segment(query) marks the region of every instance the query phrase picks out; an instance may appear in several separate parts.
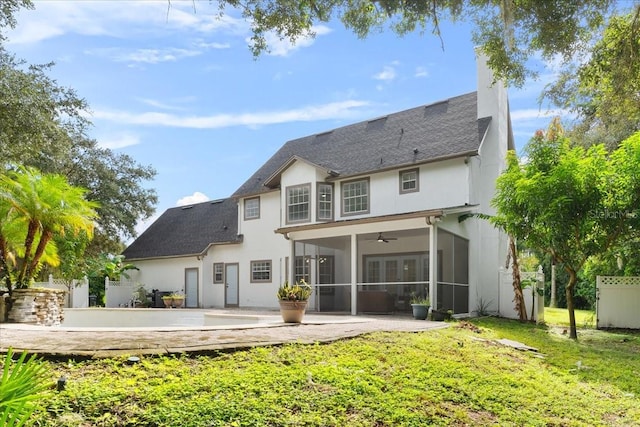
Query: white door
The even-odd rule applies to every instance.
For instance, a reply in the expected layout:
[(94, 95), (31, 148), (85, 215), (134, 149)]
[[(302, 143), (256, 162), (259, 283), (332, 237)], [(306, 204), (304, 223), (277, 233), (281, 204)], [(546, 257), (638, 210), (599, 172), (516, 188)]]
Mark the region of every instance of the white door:
[(238, 274), (238, 264), (225, 264), (225, 278), (226, 282), (225, 295), (225, 307), (237, 307), (239, 304), (239, 292), (238, 285), (239, 281)]
[(194, 308), (198, 307), (198, 268), (190, 268), (185, 270), (185, 306), (190, 308)]

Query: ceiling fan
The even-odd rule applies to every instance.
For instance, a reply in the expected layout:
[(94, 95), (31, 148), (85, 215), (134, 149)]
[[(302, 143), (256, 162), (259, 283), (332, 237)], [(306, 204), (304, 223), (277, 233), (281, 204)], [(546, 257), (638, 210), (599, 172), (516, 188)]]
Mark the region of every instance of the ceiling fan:
[(389, 241), (393, 240), (397, 240), (397, 238), (388, 237), (384, 237), (382, 233), (380, 232), (377, 237), (376, 240), (377, 242), (382, 243), (389, 243)]

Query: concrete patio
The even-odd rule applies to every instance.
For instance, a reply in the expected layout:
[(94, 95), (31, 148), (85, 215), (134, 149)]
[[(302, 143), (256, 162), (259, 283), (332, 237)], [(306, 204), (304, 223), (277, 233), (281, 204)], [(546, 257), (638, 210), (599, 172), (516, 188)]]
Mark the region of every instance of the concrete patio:
[(278, 312), (255, 312), (243, 310), (239, 311), (222, 311), (228, 313), (257, 315), (269, 318), (267, 323), (246, 326), (170, 328), (153, 329), (145, 328), (113, 328), (109, 329), (48, 327), (18, 324), (0, 324), (0, 352), (6, 352), (9, 347), (17, 351), (26, 351), (47, 357), (83, 357), (100, 358), (124, 355), (192, 353), (203, 353), (290, 343), (330, 342), (378, 331), (393, 331), (416, 332), (447, 327), (447, 323), (417, 320), (404, 316), (363, 316), (306, 314), (303, 324), (284, 324)]

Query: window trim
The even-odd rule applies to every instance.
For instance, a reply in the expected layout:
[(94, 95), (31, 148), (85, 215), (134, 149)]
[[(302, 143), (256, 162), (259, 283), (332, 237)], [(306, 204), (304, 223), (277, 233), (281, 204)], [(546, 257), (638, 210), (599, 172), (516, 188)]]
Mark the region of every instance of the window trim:
[[(369, 214), (371, 209), (371, 193), (370, 178), (366, 177), (342, 182), (340, 190), (341, 210), (341, 216), (351, 216), (356, 215)], [(344, 189), (345, 185), (350, 184), (356, 183), (358, 182), (366, 182), (367, 190), (367, 209), (365, 210), (353, 212), (345, 212), (345, 204)]]
[[(273, 276), (273, 265), (272, 260), (251, 260), (250, 263), (250, 283), (271, 283)], [(268, 267), (269, 279), (254, 279), (254, 264), (258, 263), (268, 263)]]
[[(243, 212), (243, 216), (245, 221), (250, 220), (259, 219), (261, 214), (261, 203), (260, 196), (254, 196), (256, 197), (245, 198), (243, 202), (244, 207)], [(247, 216), (247, 202), (251, 201), (253, 200), (257, 200), (258, 205), (257, 214), (256, 216), (250, 216), (252, 217)]]
[[(224, 263), (214, 263), (213, 266), (213, 283), (216, 284), (220, 283), (224, 283), (225, 279), (224, 275), (225, 273)], [(216, 279), (216, 275), (217, 275), (216, 271), (216, 267), (218, 267), (218, 266), (222, 267), (222, 269), (220, 273), (221, 275), (221, 279), (219, 280)]]
[[(321, 182), (316, 183), (316, 217), (317, 221), (334, 221), (335, 201), (335, 188), (333, 183)], [(326, 218), (320, 218), (320, 186), (328, 186), (331, 190), (331, 200), (330, 217)]]
[[(407, 169), (399, 171), (399, 194), (406, 194), (415, 192), (419, 192), (419, 168), (413, 168), (411, 169)], [(416, 175), (415, 184), (415, 188), (409, 189), (404, 189), (403, 186), (404, 181), (403, 180), (403, 175), (406, 173), (410, 173), (415, 171)]]
[[(293, 224), (309, 222), (311, 221), (312, 201), (312, 194), (311, 183), (305, 183), (303, 184), (293, 185), (285, 188), (285, 224)], [(289, 202), (289, 191), (297, 188), (306, 188), (308, 191), (308, 202), (307, 217), (302, 219), (291, 220), (289, 216), (290, 211), (289, 210), (290, 207)]]

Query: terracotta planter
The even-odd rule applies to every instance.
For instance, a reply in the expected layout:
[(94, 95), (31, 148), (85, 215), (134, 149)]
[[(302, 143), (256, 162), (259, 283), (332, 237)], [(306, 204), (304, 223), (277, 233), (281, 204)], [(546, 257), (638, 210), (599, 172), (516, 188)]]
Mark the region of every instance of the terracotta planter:
[(171, 298), (162, 298), (165, 308), (171, 308), (173, 301)]
[(173, 306), (177, 308), (179, 308), (183, 306), (184, 302), (184, 298), (173, 298)]
[(308, 301), (294, 301), (280, 300), (280, 310), (282, 318), (285, 323), (301, 323), (304, 316)]

